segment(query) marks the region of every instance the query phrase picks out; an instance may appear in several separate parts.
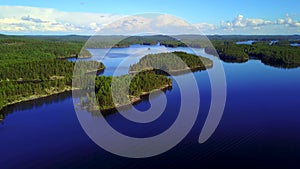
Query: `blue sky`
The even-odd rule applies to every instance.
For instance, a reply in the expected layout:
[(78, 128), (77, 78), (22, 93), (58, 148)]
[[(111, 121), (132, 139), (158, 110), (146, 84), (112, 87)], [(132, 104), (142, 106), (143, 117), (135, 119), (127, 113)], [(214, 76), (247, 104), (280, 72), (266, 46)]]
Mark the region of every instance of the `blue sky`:
[[(182, 0), (154, 0), (144, 1), (122, 0), (118, 1), (106, 0), (53, 0), (49, 1), (43, 0), (9, 0), (0, 2), (0, 6), (6, 6), (5, 10), (0, 10), (0, 22), (8, 25), (0, 27), (0, 33), (17, 34), (66, 34), (71, 33), (84, 34), (88, 34), (101, 29), (111, 21), (117, 20), (123, 16), (131, 15), (150, 12), (156, 12), (169, 14), (182, 19), (197, 26), (202, 31), (207, 34), (300, 34), (300, 0), (245, 0), (241, 1), (239, 0), (209, 0), (205, 1), (197, 0), (184, 1)], [(79, 14), (89, 13), (90, 18), (88, 19), (90, 23), (86, 22), (80, 23), (73, 18), (69, 19), (61, 15), (71, 13), (75, 13)], [(49, 13), (43, 13), (43, 9), (54, 9), (63, 19), (54, 16), (51, 18)], [(106, 24), (104, 21), (91, 20), (93, 14), (100, 16), (104, 19), (102, 15), (109, 18)], [(33, 7), (40, 12), (30, 12), (33, 10), (21, 10), (14, 6)], [(62, 26), (70, 26), (70, 23), (75, 29), (63, 30)], [(39, 19), (46, 22), (34, 23), (37, 25), (30, 23)], [(51, 26), (60, 25), (61, 28), (49, 28), (51, 19)], [(19, 29), (13, 28), (9, 29), (9, 25), (19, 26)], [(27, 16), (27, 23), (23, 22)], [(17, 23), (17, 19), (20, 19), (20, 24)], [(113, 16), (117, 16), (113, 19), (109, 17)], [(49, 21), (47, 26), (46, 24), (47, 18)], [(46, 25), (48, 29), (43, 29)], [(83, 27), (88, 28), (85, 31)], [(55, 12), (51, 13), (55, 16)], [(20, 27), (24, 24), (24, 28)]]

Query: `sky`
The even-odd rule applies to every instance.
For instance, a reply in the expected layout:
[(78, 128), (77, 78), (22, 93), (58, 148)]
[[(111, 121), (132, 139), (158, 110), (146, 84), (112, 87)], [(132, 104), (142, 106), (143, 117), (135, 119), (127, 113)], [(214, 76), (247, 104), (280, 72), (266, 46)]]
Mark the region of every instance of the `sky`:
[[(300, 34), (300, 0), (234, 0), (191, 0), (187, 1), (179, 0), (151, 0), (145, 1), (123, 0), (53, 0), (49, 1), (43, 0), (0, 0), (0, 33), (5, 34), (88, 34), (88, 35), (97, 33), (110, 34), (135, 34), (143, 31), (148, 32), (160, 32), (168, 34), (174, 34), (195, 33), (194, 27), (198, 29), (205, 34), (270, 34), (275, 35), (296, 34)], [(148, 13), (157, 13), (153, 15)]]

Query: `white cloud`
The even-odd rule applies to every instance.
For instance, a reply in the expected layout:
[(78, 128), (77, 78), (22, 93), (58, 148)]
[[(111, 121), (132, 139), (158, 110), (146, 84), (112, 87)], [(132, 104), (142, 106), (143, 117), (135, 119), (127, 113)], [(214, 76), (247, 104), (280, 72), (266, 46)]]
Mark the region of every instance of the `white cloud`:
[(233, 26), (236, 27), (245, 27), (246, 25), (246, 24), (243, 19), (243, 15), (241, 15), (239, 14), (232, 23)]
[(244, 16), (239, 14), (236, 18), (232, 21), (221, 22), (221, 27), (225, 28), (223, 29), (234, 30), (234, 28), (239, 28), (252, 27), (257, 29), (260, 26), (270, 25), (274, 23), (273, 22), (268, 20), (266, 20), (259, 18), (244, 18)]
[[(69, 12), (64, 12), (49, 8), (41, 8), (22, 6), (0, 6), (0, 31), (10, 32), (21, 31), (25, 33), (28, 32), (70, 32), (83, 33), (87, 32), (91, 33), (94, 31), (99, 31), (104, 25), (114, 21), (122, 17), (118, 15), (107, 14), (91, 13)], [(16, 29), (16, 23), (18, 26)]]
[(285, 22), (285, 20), (283, 19), (279, 18), (276, 23), (279, 24), (284, 24)]
[(217, 27), (213, 33), (214, 34), (292, 34), (299, 33), (300, 22), (298, 21), (293, 20), (288, 14), (286, 15), (285, 19), (280, 18), (274, 21), (267, 20), (262, 18), (246, 18), (242, 15), (238, 14), (232, 21), (221, 21), (220, 25), (215, 27)]
[(297, 21), (287, 14), (284, 18), (279, 18), (273, 21), (262, 18), (248, 18), (240, 14), (230, 21), (221, 21), (219, 25), (201, 22), (192, 25), (174, 16), (162, 14), (146, 15), (137, 15), (125, 17), (121, 15), (110, 14), (106, 13), (94, 13), (72, 12), (66, 12), (48, 8), (42, 8), (22, 6), (0, 6), (0, 33), (33, 33), (37, 34), (42, 33), (48, 33), (52, 34), (61, 33), (90, 34), (97, 32), (100, 34), (133, 34), (150, 32), (154, 33), (173, 34), (199, 33), (197, 28), (206, 34), (292, 34), (300, 32), (300, 21)]
[(288, 14), (286, 14), (285, 19), (280, 18), (280, 19), (277, 20), (277, 24), (284, 25), (292, 27), (300, 27), (300, 21), (296, 21), (291, 18)]
[(126, 17), (119, 15), (95, 13), (66, 12), (48, 8), (41, 8), (22, 6), (0, 6), (0, 32), (12, 32), (35, 33), (75, 33), (87, 33), (92, 34), (96, 32), (108, 34), (136, 34), (142, 32), (153, 32), (166, 34), (193, 33), (197, 32), (196, 28), (182, 20), (172, 16), (163, 14), (145, 15), (138, 15)]
[(198, 23), (193, 25), (196, 26), (199, 30), (205, 34), (215, 30), (216, 29), (218, 28), (213, 24), (205, 23)]
[(99, 32), (97, 33), (102, 34), (133, 34), (148, 33), (171, 34), (187, 34), (198, 33), (199, 35), (199, 31), (193, 25), (189, 24), (186, 22), (173, 16), (164, 14), (154, 14), (152, 15), (147, 14), (143, 15), (137, 15), (125, 17), (117, 21), (107, 25)]

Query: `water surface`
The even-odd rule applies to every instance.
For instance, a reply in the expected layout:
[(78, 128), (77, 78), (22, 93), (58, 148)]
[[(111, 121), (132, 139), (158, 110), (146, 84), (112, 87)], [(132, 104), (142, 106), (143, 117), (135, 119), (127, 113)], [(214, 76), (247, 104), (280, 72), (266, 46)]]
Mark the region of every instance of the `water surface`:
[[(194, 72), (200, 90), (201, 100), (198, 118), (193, 128), (186, 138), (173, 149), (159, 156), (143, 159), (132, 159), (120, 157), (109, 153), (97, 146), (84, 132), (77, 119), (73, 104), (71, 93), (66, 93), (39, 100), (17, 104), (4, 110), (7, 114), (3, 122), (0, 126), (0, 143), (1, 147), (0, 160), (0, 168), (163, 168), (174, 168), (190, 166), (211, 167), (238, 166), (243, 168), (246, 163), (248, 167), (274, 167), (289, 168), (298, 166), (300, 150), (300, 103), (300, 68), (282, 69), (266, 66), (258, 60), (251, 60), (245, 63), (223, 63), (227, 82), (227, 100), (223, 117), (216, 131), (208, 141), (202, 144), (198, 144), (198, 138), (210, 106), (211, 90), (207, 71)], [(165, 112), (157, 120), (145, 125), (129, 122), (118, 113), (110, 115), (106, 119), (115, 129), (130, 136), (139, 137), (147, 137), (159, 134), (171, 126), (176, 118), (180, 104), (180, 90), (175, 82), (172, 90), (167, 90), (166, 95), (168, 102)], [(123, 67), (123, 71), (118, 75), (127, 73), (129, 65), (135, 63), (143, 54), (179, 50), (191, 52), (189, 48), (167, 48), (163, 46), (150, 46), (134, 45), (127, 48), (112, 49), (103, 61), (107, 68), (103, 74), (112, 76), (115, 69), (125, 56), (130, 58)], [(107, 52), (107, 49), (92, 49), (93, 60), (102, 60), (101, 55)], [(151, 106), (146, 99), (134, 106), (140, 110), (146, 110)], [(203, 49), (197, 49), (197, 53), (210, 58), (217, 59), (212, 56), (205, 54)], [(93, 113), (86, 116), (97, 117)], [(187, 75), (180, 75), (181, 79)], [(159, 99), (160, 95), (153, 99)]]

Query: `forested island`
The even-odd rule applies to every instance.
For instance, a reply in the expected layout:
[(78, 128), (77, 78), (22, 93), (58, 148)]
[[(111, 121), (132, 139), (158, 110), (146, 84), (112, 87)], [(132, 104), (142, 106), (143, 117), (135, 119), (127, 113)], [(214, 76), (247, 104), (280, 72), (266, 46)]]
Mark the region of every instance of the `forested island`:
[[(92, 92), (81, 98), (80, 103), (81, 107), (91, 111), (100, 110), (104, 113), (114, 111), (116, 107), (125, 107), (141, 100), (141, 96), (149, 94), (153, 91), (158, 90), (163, 90), (172, 86), (172, 80), (166, 76), (166, 72), (180, 74), (187, 71), (205, 70), (213, 65), (212, 61), (206, 58), (184, 52), (172, 52), (168, 53), (150, 54), (145, 56), (137, 63), (130, 66), (130, 74), (117, 77), (105, 76), (97, 76), (95, 82), (95, 91), (96, 95), (94, 97)], [(85, 83), (89, 80), (87, 79), (79, 79)], [(113, 96), (112, 92), (117, 94), (117, 96)]]
[[(57, 93), (72, 90), (71, 86), (73, 71), (75, 63), (69, 61), (64, 59), (71, 58), (87, 58), (92, 56), (86, 48), (98, 48), (127, 47), (132, 44), (153, 45), (164, 45), (168, 47), (191, 47), (204, 48), (207, 53), (215, 55), (219, 55), (222, 60), (226, 62), (245, 62), (252, 58), (260, 59), (265, 64), (277, 67), (291, 68), (300, 66), (300, 47), (290, 45), (293, 44), (300, 44), (300, 35), (282, 36), (264, 36), (260, 35), (242, 36), (225, 36), (215, 35), (211, 36), (191, 35), (177, 35), (172, 37), (164, 35), (144, 36), (96, 36), (92, 37), (86, 36), (69, 35), (65, 36), (16, 36), (0, 35), (0, 110), (5, 106), (19, 102), (48, 96)], [(167, 77), (158, 75), (163, 74), (164, 70), (172, 72), (180, 72), (185, 69), (198, 70), (204, 70), (212, 66), (212, 62), (207, 59), (182, 52), (174, 52), (149, 55), (142, 58), (138, 63), (131, 66), (129, 71), (132, 73), (146, 69), (158, 68), (153, 72), (141, 73), (137, 79), (143, 79), (142, 82), (138, 80), (131, 85), (129, 99), (132, 101), (140, 97), (141, 94), (149, 92), (149, 90), (163, 88), (171, 84)], [(103, 106), (99, 109), (109, 109), (112, 107), (109, 96), (105, 94), (104, 88), (97, 88), (97, 99)], [(96, 79), (98, 86), (103, 83), (109, 92), (109, 83), (112, 77), (100, 77)], [(98, 68), (89, 70), (86, 73), (102, 70), (105, 68), (103, 64), (96, 62), (94, 64), (99, 64)], [(246, 41), (252, 40), (256, 41), (252, 45), (237, 44), (238, 41)], [(185, 62), (187, 66), (180, 64), (178, 58), (174, 57), (175, 55)], [(118, 77), (118, 79), (130, 79), (131, 75)], [(153, 84), (154, 79), (158, 80), (158, 84)], [(274, 40), (274, 44), (269, 42)], [(211, 40), (211, 44), (207, 39)]]
[[(292, 46), (289, 44), (300, 44), (300, 35), (211, 35), (207, 36), (201, 35), (175, 35), (173, 36), (157, 35), (152, 36), (96, 36), (91, 38), (87, 47), (92, 48), (127, 47), (132, 44), (151, 45), (155, 45), (157, 44), (169, 47), (187, 47), (204, 48), (207, 53), (215, 55), (219, 55), (222, 60), (226, 62), (235, 62), (240, 63), (245, 62), (252, 58), (260, 59), (265, 64), (276, 67), (292, 68), (300, 66), (300, 56), (296, 53), (300, 53), (300, 46)], [(243, 41), (247, 41), (251, 40), (255, 41), (252, 45), (236, 44), (236, 42)], [(269, 44), (272, 41), (276, 41), (276, 43)]]
[(159, 75), (152, 71), (144, 71), (134, 75), (136, 76), (130, 75), (124, 75), (117, 77), (107, 76), (97, 76), (95, 80), (95, 96), (87, 93), (85, 97), (80, 97), (80, 106), (85, 109), (90, 110), (88, 111), (100, 110), (105, 113), (113, 111), (118, 108), (133, 104), (141, 100), (141, 96), (147, 95), (156, 90), (163, 90), (172, 87), (172, 80), (165, 76)]
[(270, 42), (259, 41), (254, 43), (250, 45), (244, 44), (237, 44), (233, 41), (234, 42), (220, 41), (215, 41), (214, 44), (215, 49), (209, 47), (205, 48), (205, 52), (209, 54), (216, 55), (218, 54), (221, 59), (226, 62), (245, 62), (249, 60), (249, 58), (255, 58), (261, 60), (264, 64), (269, 65), (276, 67), (290, 68), (299, 67), (300, 65), (300, 47), (296, 46), (292, 46), (285, 41), (279, 41), (275, 43), (270, 44)]
[(144, 70), (153, 70), (157, 73), (159, 74), (163, 74), (166, 72), (177, 74), (180, 74), (185, 72), (188, 71), (205, 70), (213, 66), (213, 62), (210, 59), (199, 56), (193, 54), (189, 54), (185, 52), (177, 51), (173, 52), (165, 53), (154, 54), (150, 54), (143, 57), (139, 60), (139, 62), (130, 66), (129, 73), (133, 73), (138, 72)]

